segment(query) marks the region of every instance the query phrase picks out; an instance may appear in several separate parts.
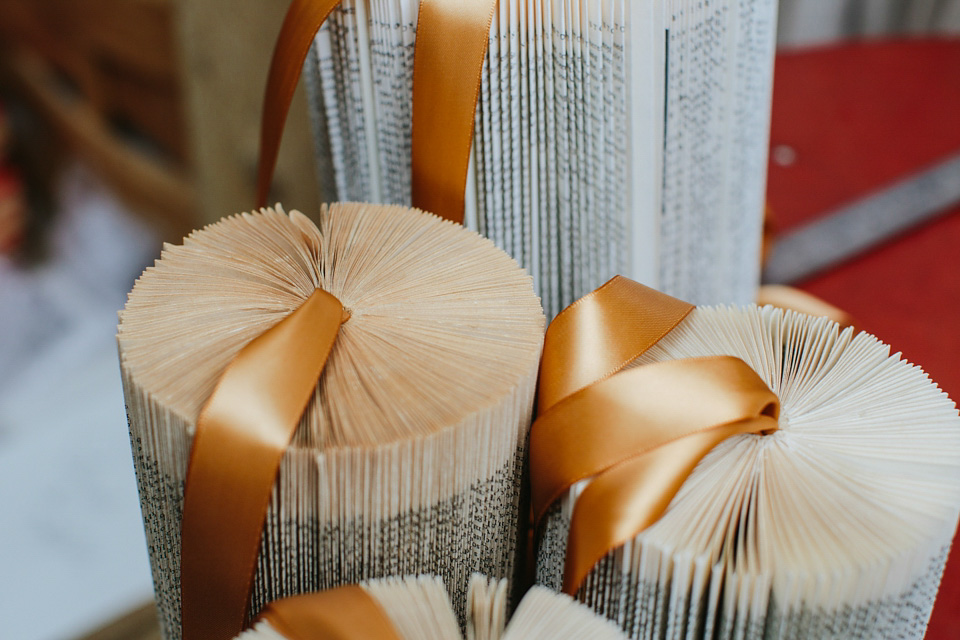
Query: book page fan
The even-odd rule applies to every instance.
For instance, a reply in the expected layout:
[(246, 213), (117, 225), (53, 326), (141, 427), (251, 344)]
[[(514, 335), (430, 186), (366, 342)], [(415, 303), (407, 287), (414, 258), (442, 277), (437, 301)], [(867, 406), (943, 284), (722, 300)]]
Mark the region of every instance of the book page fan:
[(874, 337), (823, 319), (770, 307), (695, 307), (618, 277), (560, 315), (548, 328), (540, 386), (540, 415), (530, 434), (533, 504), (540, 524), (536, 582), (568, 592), (619, 624), (632, 638), (922, 638), (960, 512), (960, 420), (954, 403), (923, 373)]
[[(251, 630), (244, 632), (235, 640), (462, 640), (461, 630), (442, 580), (432, 576), (380, 579), (325, 592), (303, 595), (272, 603)], [(489, 580), (481, 575), (473, 575), (466, 599), (466, 639), (474, 640), (625, 640), (617, 627), (567, 596), (536, 586), (526, 594), (514, 613), (507, 622), (507, 580)]]
[[(253, 611), (279, 597), (387, 575), (432, 572), (441, 575), (461, 601), (471, 571), (513, 578), (520, 502), (520, 478), (545, 321), (528, 277), (509, 257), (477, 234), (416, 210), (388, 206), (335, 204), (322, 208), (318, 227), (298, 213), (269, 210), (227, 218), (189, 236), (182, 246), (167, 246), (161, 258), (139, 278), (121, 315), (118, 339), (134, 457), (164, 637), (180, 637), (181, 523), (194, 480), (186, 473), (199, 414), (223, 388), (224, 372), (265, 335), (298, 312), (319, 289), (338, 300), (347, 314), (337, 308), (329, 357), (321, 373), (310, 380), (289, 448), (280, 447), (279, 474), (267, 484), (264, 529), (255, 531), (256, 575), (251, 575)], [(227, 410), (254, 416), (254, 429), (263, 422), (249, 397), (308, 358), (308, 341), (297, 341), (254, 367), (253, 382), (226, 399)], [(212, 475), (236, 473), (243, 482), (252, 463), (235, 457), (234, 439), (224, 439), (225, 451), (210, 451)], [(217, 483), (198, 513), (207, 520), (220, 507), (259, 499)], [(216, 535), (197, 551), (201, 564), (219, 545)], [(313, 319), (303, 331), (314, 336), (320, 329)]]

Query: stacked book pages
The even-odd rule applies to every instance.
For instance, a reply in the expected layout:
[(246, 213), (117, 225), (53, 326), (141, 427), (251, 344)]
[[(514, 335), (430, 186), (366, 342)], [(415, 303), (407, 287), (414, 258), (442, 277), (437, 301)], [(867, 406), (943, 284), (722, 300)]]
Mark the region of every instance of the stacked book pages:
[[(954, 403), (919, 369), (871, 335), (840, 328), (829, 320), (772, 308), (699, 307), (630, 366), (689, 358), (726, 355), (741, 358), (780, 399), (779, 429), (766, 435), (737, 435), (724, 440), (700, 461), (659, 520), (602, 558), (578, 587), (577, 598), (620, 625), (633, 638), (811, 638), (922, 638), (929, 616), (960, 511), (960, 419)], [(537, 582), (560, 589), (572, 511), (589, 480), (584, 480), (553, 504), (542, 528), (537, 563)], [(696, 407), (696, 396), (684, 399)]]
[(121, 315), (118, 340), (132, 445), (160, 617), (165, 639), (180, 635), (181, 521), (188, 464), (197, 418), (223, 372), (242, 348), (297, 309), (318, 288), (340, 300), (346, 315), (311, 399), (280, 465), (266, 517), (252, 588), (251, 614), (273, 599), (384, 576), (429, 573), (440, 575), (452, 593), (462, 620), (469, 576), (476, 571), (498, 578), (514, 578), (521, 516), (521, 479), (545, 320), (529, 276), (509, 256), (475, 233), (416, 210), (394, 206), (333, 204), (321, 210), (317, 226), (300, 213), (269, 210), (230, 217), (190, 235), (181, 246), (166, 246), (160, 259), (139, 278)]
[[(466, 636), (468, 640), (578, 640), (586, 638), (593, 640), (623, 640), (624, 636), (617, 627), (567, 596), (536, 586), (526, 594), (507, 624), (507, 580), (494, 581), (475, 574), (471, 580), (466, 600), (467, 619)], [(372, 580), (361, 585), (362, 597), (369, 597), (374, 603), (374, 614), (382, 614), (393, 631), (391, 639), (378, 636), (377, 640), (461, 640), (463, 635), (442, 580), (432, 576)], [(236, 640), (301, 640), (334, 637), (318, 633), (314, 635), (283, 633), (277, 627), (301, 631), (285, 620), (281, 609), (284, 603), (276, 603), (252, 629), (238, 636)], [(348, 617), (341, 611), (332, 610), (316, 612), (341, 623), (346, 633), (338, 637), (374, 640), (351, 628), (351, 620), (335, 620)], [(312, 600), (313, 595), (299, 596), (304, 609), (324, 607), (324, 599)]]
[[(529, 269), (549, 317), (616, 274), (622, 274), (699, 304), (752, 301), (758, 278), (777, 0), (652, 0), (500, 0), (494, 13), (475, 116), (474, 143), (466, 191), (466, 221)], [(329, 199), (410, 204), (411, 195), (411, 139), (413, 68), (419, 0), (345, 0), (318, 34), (307, 67), (322, 186)]]

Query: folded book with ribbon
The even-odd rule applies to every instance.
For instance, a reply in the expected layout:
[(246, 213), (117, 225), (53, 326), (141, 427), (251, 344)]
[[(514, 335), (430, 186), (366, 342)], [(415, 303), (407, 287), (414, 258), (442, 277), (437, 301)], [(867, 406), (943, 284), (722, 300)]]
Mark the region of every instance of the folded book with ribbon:
[(531, 431), (532, 500), (538, 535), (536, 582), (568, 592), (617, 623), (633, 638), (922, 638), (960, 511), (960, 418), (953, 402), (921, 371), (872, 336), (821, 318), (770, 307), (695, 307), (623, 278), (616, 278), (559, 314), (547, 331), (539, 390), (539, 415)]
[(429, 573), (440, 575), (462, 603), (469, 575), (476, 570), (498, 578), (515, 576), (519, 515), (524, 512), (521, 478), (545, 320), (528, 275), (509, 256), (475, 233), (416, 210), (382, 205), (336, 204), (321, 209), (318, 227), (301, 214), (269, 209), (231, 217), (190, 235), (181, 246), (166, 246), (160, 259), (137, 280), (121, 316), (118, 339), (133, 451), (162, 627), (166, 638), (199, 639), (232, 638), (266, 602), (285, 596), (384, 576)]
[[(295, 0), (277, 46), (286, 78), (304, 59), (289, 53), (303, 51), (323, 192), (331, 199), (410, 204), (448, 218), (461, 217), (517, 259), (532, 274), (548, 317), (619, 272), (699, 303), (750, 302), (757, 286), (776, 23), (777, 0), (652, 0), (387, 0)], [(309, 57), (305, 50), (319, 28)]]
[[(462, 640), (463, 636), (443, 581), (435, 576), (378, 579), (323, 592), (302, 595), (271, 603), (253, 628), (238, 636), (235, 640)], [(507, 580), (492, 580), (476, 573), (471, 579), (465, 602), (467, 614), (466, 638), (474, 640), (625, 640), (622, 632), (613, 624), (567, 596), (536, 586), (527, 593), (507, 624)]]

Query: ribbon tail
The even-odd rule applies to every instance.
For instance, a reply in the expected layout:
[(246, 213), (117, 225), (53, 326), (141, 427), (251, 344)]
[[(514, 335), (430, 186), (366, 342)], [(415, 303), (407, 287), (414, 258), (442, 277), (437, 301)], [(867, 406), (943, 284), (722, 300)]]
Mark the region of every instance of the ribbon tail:
[(412, 206), (461, 224), (464, 217), (464, 198), (474, 127), (474, 116), (482, 78), (481, 74), (487, 51), (491, 23), (498, 4), (497, 0), (422, 0), (419, 9), (413, 73), (413, 112), (411, 157), (412, 169)]
[(340, 4), (340, 0), (294, 0), (287, 12), (276, 43), (267, 80), (261, 126), (257, 181), (256, 208), (266, 206), (285, 125), (294, 93), (305, 61), (314, 37), (333, 9)]
[(227, 367), (198, 419), (188, 467), (182, 522), (181, 559), (181, 601), (182, 637), (186, 640), (229, 640), (242, 631), (246, 617), (264, 520), (279, 465), (313, 392), (336, 338), (343, 315), (341, 303), (331, 294), (318, 289), (295, 311), (244, 347)]

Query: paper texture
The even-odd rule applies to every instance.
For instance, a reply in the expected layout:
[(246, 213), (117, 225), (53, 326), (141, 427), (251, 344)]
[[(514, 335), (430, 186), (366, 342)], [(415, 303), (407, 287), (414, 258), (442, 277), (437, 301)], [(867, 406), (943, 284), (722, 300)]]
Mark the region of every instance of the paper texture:
[[(469, 593), (466, 597), (467, 621), (466, 640), (579, 640), (587, 637), (593, 640), (623, 640), (624, 636), (616, 627), (568, 597), (543, 588), (534, 587), (525, 596), (508, 624), (506, 623), (507, 581), (490, 579), (475, 574), (470, 581)], [(361, 586), (382, 607), (402, 640), (462, 640), (462, 635), (450, 600), (442, 580), (432, 576), (398, 577), (366, 582)], [(239, 636), (236, 640), (287, 640), (267, 622), (263, 621)]]
[[(777, 0), (659, 0), (643, 3), (626, 0), (502, 0), (494, 17), (477, 109), (466, 219), (529, 270), (549, 316), (619, 273), (694, 303), (750, 302), (758, 282)], [(318, 35), (307, 67), (321, 181), (329, 198), (409, 204), (412, 72), (417, 0), (348, 0), (336, 9)]]
[(379, 577), (430, 572), (441, 576), (462, 608), (470, 574), (478, 570), (498, 578), (514, 577), (521, 503), (521, 476), (545, 320), (527, 274), (489, 241), (454, 224), (409, 209), (368, 205), (334, 205), (321, 211), (319, 229), (301, 215), (270, 211), (232, 217), (191, 235), (182, 246), (167, 246), (160, 260), (139, 279), (122, 314), (118, 338), (134, 460), (164, 638), (179, 638), (179, 576), (180, 526), (184, 484), (195, 419), (222, 371), (240, 348), (298, 306), (317, 286), (335, 295), (352, 315), (341, 328), (313, 399), (281, 464), (266, 520), (254, 584), (252, 613), (272, 599)]
[[(767, 307), (699, 308), (633, 364), (702, 356), (734, 355), (748, 363), (781, 399), (780, 430), (770, 436), (740, 435), (722, 442), (699, 463), (659, 521), (598, 563), (578, 592), (578, 598), (622, 626), (632, 638), (923, 638), (960, 509), (960, 424), (955, 404), (918, 368), (906, 362), (871, 335), (844, 330), (828, 320)], [(583, 482), (553, 506), (543, 529), (537, 561), (537, 583), (559, 589), (571, 514)]]

